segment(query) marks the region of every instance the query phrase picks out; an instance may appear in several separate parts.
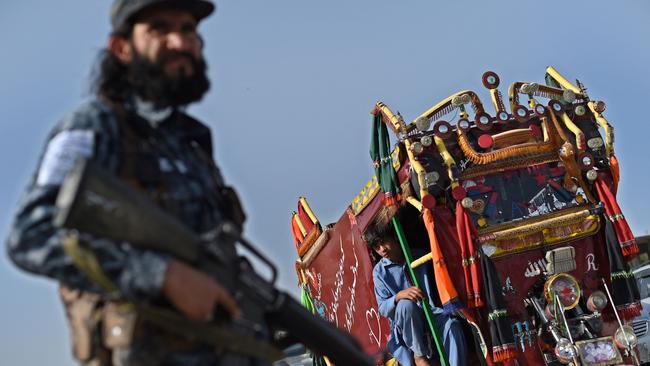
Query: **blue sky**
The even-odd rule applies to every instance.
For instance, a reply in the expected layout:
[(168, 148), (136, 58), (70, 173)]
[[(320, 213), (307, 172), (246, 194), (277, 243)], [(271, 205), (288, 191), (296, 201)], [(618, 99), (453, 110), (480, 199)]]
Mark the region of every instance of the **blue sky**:
[[(322, 223), (335, 222), (372, 173), (368, 151), (371, 107), (380, 99), (410, 120), (449, 94), (462, 89), (474, 89), (486, 103), (490, 99), (479, 79), (484, 71), (493, 70), (501, 76), (502, 92), (513, 81), (543, 81), (545, 67), (551, 64), (571, 80), (578, 78), (586, 85), (592, 98), (607, 102), (605, 115), (616, 128), (616, 150), (623, 170), (619, 201), (635, 234), (642, 235), (649, 231), (647, 186), (650, 179), (647, 149), (650, 133), (646, 107), (650, 101), (650, 3), (644, 0), (614, 1), (404, 1), (366, 0), (321, 2), (292, 0), (220, 0), (218, 13), (201, 24), (213, 87), (203, 101), (189, 110), (213, 128), (216, 156), (227, 180), (238, 188), (249, 216), (248, 235), (279, 266), (281, 286), (296, 293), (293, 265), (295, 252), (290, 235), (289, 215), (300, 195), (305, 195)], [(108, 32), (109, 0), (23, 1), (3, 1), (0, 5), (0, 123), (2, 127), (0, 137), (0, 235), (5, 238), (18, 198), (34, 168), (49, 128), (87, 95), (89, 71), (98, 51), (104, 46)], [(0, 255), (0, 325), (0, 353), (3, 365), (72, 365), (67, 334), (54, 282), (21, 273)]]

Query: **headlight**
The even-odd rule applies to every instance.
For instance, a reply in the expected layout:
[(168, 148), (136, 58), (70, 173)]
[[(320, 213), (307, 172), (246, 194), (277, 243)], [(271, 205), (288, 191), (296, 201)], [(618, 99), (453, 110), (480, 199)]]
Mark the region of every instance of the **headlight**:
[(531, 83), (526, 83), (521, 85), (520, 89), (521, 93), (526, 94), (531, 94), (535, 93), (539, 89), (539, 85), (537, 83), (533, 82)]
[(458, 95), (452, 98), (452, 104), (454, 107), (458, 107), (465, 104), (469, 104), (471, 102), (471, 98), (469, 94), (464, 94), (462, 95)]
[(421, 144), (426, 147), (431, 146), (433, 142), (433, 138), (432, 137), (427, 135), (428, 136), (423, 136), (420, 140)]
[(421, 132), (426, 132), (429, 128), (431, 124), (431, 122), (429, 118), (423, 117), (418, 117), (415, 121), (415, 125), (417, 129)]
[(589, 153), (585, 152), (578, 155), (578, 164), (581, 169), (586, 171), (594, 167), (594, 159), (592, 155)]
[(561, 338), (557, 343), (556, 348), (555, 346), (554, 352), (556, 357), (561, 363), (566, 364), (570, 363), (577, 356), (577, 352), (573, 344), (569, 340), (565, 338)]
[(594, 110), (598, 113), (602, 113), (605, 111), (606, 107), (606, 106), (605, 102), (601, 101), (598, 101), (594, 102)]
[(576, 94), (572, 91), (567, 89), (563, 91), (562, 99), (563, 98), (565, 102), (569, 103), (573, 103), (574, 102), (576, 98)]
[(410, 150), (416, 155), (418, 155), (422, 153), (424, 149), (423, 145), (419, 142), (415, 142), (410, 145)]
[(461, 205), (465, 208), (469, 209), (473, 207), (473, 203), (474, 203), (472, 199), (468, 197), (466, 197), (461, 200)]
[(597, 290), (597, 291), (592, 292), (587, 301), (587, 308), (592, 312), (601, 311), (607, 306), (608, 300), (605, 294), (601, 291)]
[(629, 346), (630, 347), (635, 347), (637, 344), (637, 338), (632, 327), (628, 325), (624, 325), (618, 328), (614, 335), (614, 340), (617, 347), (621, 349), (625, 349)]
[(598, 178), (598, 174), (596, 170), (592, 169), (591, 169), (587, 171), (586, 176), (588, 180), (593, 182), (594, 181)]
[(439, 172), (433, 171), (432, 172), (426, 173), (424, 178), (425, 180), (425, 184), (428, 186), (436, 184), (440, 178)]
[(562, 273), (551, 276), (544, 285), (544, 294), (547, 302), (552, 303), (556, 294), (566, 310), (574, 308), (578, 303), (580, 299), (580, 288), (576, 279), (572, 276), (566, 273)]
[(603, 139), (599, 137), (594, 137), (596, 138), (592, 138), (587, 141), (587, 146), (592, 149), (597, 149), (603, 146)]
[(537, 104), (534, 109), (536, 114), (539, 116), (544, 116), (546, 112), (546, 110), (545, 106), (541, 104)]

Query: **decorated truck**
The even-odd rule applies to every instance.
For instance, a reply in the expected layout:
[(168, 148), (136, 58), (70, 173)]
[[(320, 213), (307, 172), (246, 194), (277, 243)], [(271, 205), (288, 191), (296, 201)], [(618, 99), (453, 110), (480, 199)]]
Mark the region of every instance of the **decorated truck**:
[[(570, 82), (551, 67), (547, 68), (544, 83), (516, 82), (509, 86), (506, 99), (499, 89), (500, 77), (494, 72), (483, 73), (482, 82), (490, 96), (491, 107), (483, 103), (476, 92), (467, 90), (452, 94), (408, 123), (381, 101), (373, 109), (371, 159), (376, 172), (334, 224), (322, 225), (303, 196), (299, 199), (297, 211), (292, 214), (291, 225), (298, 257), (295, 265), (305, 307), (354, 335), (368, 354), (375, 355), (378, 364), (395, 363), (384, 351), (391, 332), (387, 319), (380, 316), (373, 287), (373, 258), (363, 235), (372, 226), (392, 225), (397, 233), (410, 274), (419, 266), (431, 266), (436, 293), (435, 304), (462, 321), (472, 364), (553, 365), (606, 365), (638, 363), (635, 336), (630, 321), (640, 314), (638, 289), (627, 264), (639, 250), (616, 200), (620, 172), (614, 149), (614, 130), (604, 116), (605, 102), (590, 99), (583, 84)], [(428, 324), (441, 364), (449, 364), (434, 326)], [(412, 249), (424, 249), (426, 255), (413, 259)], [(394, 133), (392, 145), (388, 130)]]

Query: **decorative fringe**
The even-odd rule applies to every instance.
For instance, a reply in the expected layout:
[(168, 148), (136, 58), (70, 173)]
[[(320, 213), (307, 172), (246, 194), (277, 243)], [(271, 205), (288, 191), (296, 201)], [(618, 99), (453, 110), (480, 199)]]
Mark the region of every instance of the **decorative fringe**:
[(603, 203), (606, 216), (611, 222), (622, 253), (626, 260), (629, 261), (639, 252), (639, 249), (634, 236), (625, 218), (620, 209), (615, 197), (610, 190), (602, 175), (599, 175), (594, 184), (599, 198)]
[(639, 252), (639, 248), (635, 238), (634, 240), (629, 240), (625, 242), (621, 242), (620, 244), (622, 253), (626, 258), (630, 258), (637, 254)]
[(475, 248), (475, 244), (473, 239), (476, 235), (476, 231), (465, 210), (460, 201), (456, 202), (456, 228), (458, 236), (458, 240), (462, 261), (467, 297), (467, 306), (471, 308), (476, 307), (480, 307), (484, 304), (481, 298), (481, 276), (479, 272), (478, 263), (479, 258), (478, 253)]
[(633, 302), (635, 303), (624, 304), (616, 306), (617, 311), (622, 319), (628, 321), (632, 319), (641, 315), (642, 306), (641, 306), (640, 302)]
[(507, 344), (493, 347), (493, 361), (496, 363), (503, 362), (507, 360), (512, 359), (516, 357), (516, 347), (514, 343)]
[(385, 193), (382, 198), (382, 202), (385, 206), (389, 207), (393, 206), (397, 206), (399, 201), (401, 200), (401, 196), (399, 193), (395, 195), (389, 192)]

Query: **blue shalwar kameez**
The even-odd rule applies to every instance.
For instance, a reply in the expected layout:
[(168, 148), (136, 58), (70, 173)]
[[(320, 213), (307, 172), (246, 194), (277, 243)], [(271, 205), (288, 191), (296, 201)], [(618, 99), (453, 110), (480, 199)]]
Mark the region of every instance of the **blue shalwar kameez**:
[[(408, 269), (402, 264), (395, 263), (387, 258), (383, 258), (374, 266), (373, 275), (375, 293), (379, 307), (379, 313), (389, 319), (391, 331), (387, 349), (397, 360), (402, 366), (414, 366), (413, 356), (432, 356), (432, 345), (429, 341), (428, 329), (425, 316), (421, 307), (423, 302), (415, 303), (405, 298), (395, 304), (395, 297), (398, 292), (413, 286), (407, 273)], [(416, 272), (424, 293), (427, 297), (447, 354), (450, 365), (455, 366), (466, 366), (466, 347), (461, 325), (457, 320), (445, 314), (441, 308), (434, 307), (431, 294), (431, 284), (427, 275), (430, 272), (427, 265), (417, 267)]]

